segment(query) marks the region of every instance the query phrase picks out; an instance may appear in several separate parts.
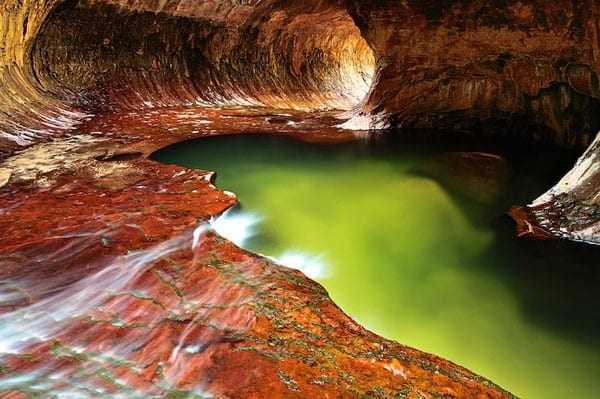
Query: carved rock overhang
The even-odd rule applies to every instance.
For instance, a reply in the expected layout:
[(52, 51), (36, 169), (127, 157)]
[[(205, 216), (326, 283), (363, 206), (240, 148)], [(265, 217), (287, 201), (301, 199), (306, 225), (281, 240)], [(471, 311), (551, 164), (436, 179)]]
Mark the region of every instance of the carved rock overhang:
[[(599, 6), (592, 0), (575, 2), (542, 0), (516, 1), (340, 1), (315, 0), (294, 4), (278, 1), (212, 1), (170, 0), (161, 2), (144, 0), (10, 1), (4, 3), (0, 34), (3, 44), (0, 54), (0, 132), (0, 154), (5, 157), (24, 146), (71, 131), (83, 120), (103, 111), (185, 105), (249, 105), (309, 111), (333, 109), (346, 111), (346, 127), (365, 129), (394, 127), (499, 130), (522, 131), (523, 135), (543, 137), (561, 145), (585, 149), (600, 129), (599, 36)], [(596, 150), (588, 151), (568, 178), (528, 207), (512, 210), (522, 235), (570, 238), (594, 243), (599, 241)]]
[[(124, 0), (32, 1), (7, 0), (0, 7), (0, 177), (2, 209), (0, 225), (7, 238), (0, 249), (4, 255), (31, 254), (60, 247), (47, 237), (60, 220), (66, 232), (99, 229), (98, 217), (118, 229), (111, 241), (102, 240), (63, 267), (76, 269), (81, 259), (114, 256), (160, 243), (235, 204), (235, 198), (211, 185), (212, 175), (154, 163), (145, 159), (152, 151), (177, 141), (208, 134), (270, 132), (311, 140), (343, 141), (352, 138), (351, 129), (375, 129), (400, 127), (463, 130), (519, 130), (524, 135), (536, 135), (566, 147), (588, 148), (573, 170), (559, 184), (528, 206), (511, 210), (521, 234), (542, 238), (558, 237), (600, 243), (600, 145), (593, 140), (600, 127), (600, 6), (594, 1), (529, 0), (525, 1), (333, 1), (262, 1)], [(329, 313), (321, 327), (343, 324), (342, 335), (312, 342), (313, 331), (303, 331), (301, 341), (327, 346), (323, 359), (336, 352), (335, 379), (350, 369), (344, 388), (330, 393), (367, 392), (379, 383), (387, 393), (408, 389), (417, 392), (506, 397), (507, 393), (458, 366), (384, 340), (362, 330), (335, 307), (327, 297), (306, 278), (284, 269), (270, 283), (312, 303), (310, 316), (286, 307), (276, 320), (246, 313), (256, 323), (240, 343), (258, 342), (268, 348), (266, 334), (289, 340), (298, 338), (288, 331), (274, 333), (282, 319), (308, 323), (323, 309), (312, 305), (322, 302)], [(303, 132), (288, 126), (274, 128), (237, 109), (239, 123), (234, 128), (215, 117), (216, 108), (197, 111), (213, 122), (204, 133), (149, 134), (128, 125), (128, 115), (181, 106), (265, 107), (270, 113), (285, 112), (308, 120)], [(232, 389), (239, 376), (221, 363), (206, 368), (223, 379), (210, 388), (236, 398), (250, 394), (311, 392), (310, 372), (291, 363), (263, 363), (263, 358), (250, 351), (244, 365), (257, 361), (257, 367), (280, 383), (272, 393), (267, 383)], [(272, 267), (215, 237), (205, 244), (220, 258), (233, 262), (241, 259), (254, 265), (245, 277), (255, 279), (256, 268)], [(172, 197), (153, 196), (154, 207), (138, 200), (164, 188), (162, 181), (171, 180)], [(9, 276), (36, 265), (14, 259), (2, 271)], [(235, 345), (224, 328), (221, 356), (229, 356)], [(73, 340), (81, 326), (73, 326), (62, 339)], [(309, 355), (290, 344), (285, 354)], [(128, 127), (127, 131), (102, 131), (106, 125)], [(125, 115), (118, 125), (111, 122), (115, 115)], [(41, 360), (48, 347), (36, 348)], [(182, 255), (182, 263), (190, 262), (191, 254)], [(162, 359), (145, 360), (158, 367)], [(357, 347), (351, 354), (339, 348)], [(124, 225), (123, 213), (133, 218)], [(14, 360), (15, 370), (25, 366)]]

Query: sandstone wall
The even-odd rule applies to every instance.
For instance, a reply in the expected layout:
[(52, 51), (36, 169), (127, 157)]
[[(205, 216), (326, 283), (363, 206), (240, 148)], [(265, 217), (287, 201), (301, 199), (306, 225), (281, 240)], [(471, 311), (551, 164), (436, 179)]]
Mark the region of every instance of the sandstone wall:
[[(339, 109), (353, 116), (345, 126), (356, 128), (399, 127), (421, 127), (492, 132), (513, 131), (582, 149), (591, 143), (600, 127), (600, 4), (593, 0), (532, 0), (514, 1), (448, 0), (360, 1), (356, 0), (264, 1), (120, 0), (5, 0), (0, 19), (0, 159), (23, 146), (76, 129), (78, 123), (100, 111), (188, 104), (258, 105), (299, 110)], [(598, 190), (589, 178), (569, 183), (578, 186), (564, 201), (585, 206), (589, 222), (594, 225)], [(547, 227), (557, 235), (563, 222)], [(541, 200), (552, 202), (551, 194)]]

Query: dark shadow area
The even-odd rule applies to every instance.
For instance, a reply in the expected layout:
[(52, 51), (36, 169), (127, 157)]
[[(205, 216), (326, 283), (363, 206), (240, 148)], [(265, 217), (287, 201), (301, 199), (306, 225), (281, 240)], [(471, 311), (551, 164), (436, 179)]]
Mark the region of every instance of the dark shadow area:
[(489, 258), (493, 259), (503, 253), (509, 252), (517, 255), (504, 273), (495, 273), (506, 281), (522, 304), (522, 308), (528, 319), (546, 328), (550, 328), (584, 344), (600, 346), (600, 298), (597, 293), (600, 282), (600, 247), (563, 240), (540, 241), (514, 238), (514, 226), (512, 221), (506, 216), (495, 219), (493, 223), (497, 236), (496, 245), (489, 253)]

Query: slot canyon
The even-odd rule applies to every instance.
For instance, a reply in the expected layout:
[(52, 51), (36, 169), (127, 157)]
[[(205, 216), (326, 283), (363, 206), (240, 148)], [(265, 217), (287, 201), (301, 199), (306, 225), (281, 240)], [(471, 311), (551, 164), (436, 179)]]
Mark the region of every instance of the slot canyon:
[(591, 0), (0, 0), (0, 377), (0, 398), (594, 398), (600, 387), (600, 296), (600, 87), (600, 2)]

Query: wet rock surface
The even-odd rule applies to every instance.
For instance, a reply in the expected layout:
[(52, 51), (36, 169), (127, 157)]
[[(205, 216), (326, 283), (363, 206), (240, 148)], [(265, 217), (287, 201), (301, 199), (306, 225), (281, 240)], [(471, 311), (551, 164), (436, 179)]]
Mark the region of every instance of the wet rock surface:
[[(169, 142), (185, 139), (193, 128), (165, 135), (169, 117), (148, 115), (145, 123), (130, 124), (128, 115), (113, 115), (90, 122), (85, 128), (89, 135), (101, 128), (104, 134), (64, 149), (57, 140), (43, 157), (35, 146), (19, 155), (23, 161), (30, 155), (30, 170), (0, 189), (0, 228), (7, 234), (0, 250), (3, 303), (0, 317), (4, 330), (0, 377), (3, 395), (47, 395), (67, 392), (85, 397), (137, 396), (150, 397), (356, 397), (512, 397), (508, 393), (457, 365), (387, 340), (366, 331), (347, 316), (333, 303), (323, 288), (300, 273), (235, 247), (200, 224), (236, 203), (235, 197), (212, 186), (212, 172), (204, 173), (142, 159), (112, 159), (105, 154), (147, 154)], [(236, 117), (240, 131), (266, 131), (326, 142), (348, 141), (348, 132), (327, 126), (328, 117), (305, 117), (302, 128), (273, 129), (270, 119), (283, 116), (246, 115), (247, 110), (213, 110), (191, 109), (184, 113), (191, 126), (201, 122), (211, 134), (220, 134), (220, 117)], [(320, 133), (310, 135), (310, 125)]]
[[(319, 286), (299, 274), (250, 255), (208, 232), (196, 246), (192, 229), (235, 203), (235, 197), (211, 186), (212, 175), (149, 162), (145, 156), (162, 146), (201, 135), (267, 132), (332, 143), (352, 139), (353, 133), (332, 127), (350, 119), (346, 127), (365, 128), (388, 126), (504, 131), (514, 129), (568, 146), (586, 146), (600, 127), (598, 118), (599, 28), (600, 8), (595, 1), (358, 1), (312, 1), (297, 3), (270, 1), (184, 1), (50, 0), (26, 2), (9, 0), (0, 5), (0, 226), (4, 239), (0, 247), (1, 277), (12, 285), (2, 286), (4, 321), (18, 324), (23, 320), (57, 318), (61, 330), (18, 343), (18, 353), (1, 357), (0, 372), (5, 396), (68, 389), (94, 396), (119, 393), (177, 397), (186, 394), (232, 397), (361, 397), (506, 397), (510, 394), (457, 366), (370, 334), (346, 317)], [(513, 211), (522, 235), (599, 241), (597, 144), (590, 147), (570, 176), (531, 207)], [(119, 277), (128, 261), (138, 266), (122, 286), (100, 286), (92, 295), (83, 289), (78, 317), (61, 320), (61, 297), (81, 288), (75, 283), (108, 269)], [(168, 111), (167, 107), (193, 105), (266, 106), (280, 111), (251, 109)], [(169, 117), (188, 115), (190, 128), (183, 132), (169, 129)], [(86, 361), (95, 373), (75, 375)], [(42, 309), (51, 303), (59, 306), (53, 316)], [(22, 330), (33, 332), (38, 325), (27, 320)], [(201, 337), (202, 347), (188, 344), (191, 337)], [(219, 303), (210, 302), (205, 293), (218, 293)]]
[[(426, 1), (403, 2), (311, 1), (292, 5), (274, 1), (212, 1), (199, 4), (183, 0), (171, 0), (164, 2), (104, 0), (46, 1), (27, 3), (7, 1), (0, 30), (4, 45), (0, 50), (0, 157), (4, 158), (24, 146), (69, 133), (100, 110), (120, 110), (187, 105), (255, 105), (302, 110), (344, 109), (347, 128), (407, 127), (478, 131), (494, 134), (518, 131), (524, 136), (540, 138), (571, 147), (584, 148), (600, 128), (598, 95), (599, 6), (591, 0), (582, 2), (539, 0), (497, 2), (469, 1), (434, 3)], [(597, 242), (598, 219), (585, 216), (586, 232), (567, 222), (548, 223), (548, 215), (528, 211), (530, 222), (554, 236)], [(595, 201), (598, 186), (580, 180), (578, 193), (571, 199), (578, 207)]]

